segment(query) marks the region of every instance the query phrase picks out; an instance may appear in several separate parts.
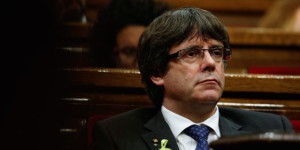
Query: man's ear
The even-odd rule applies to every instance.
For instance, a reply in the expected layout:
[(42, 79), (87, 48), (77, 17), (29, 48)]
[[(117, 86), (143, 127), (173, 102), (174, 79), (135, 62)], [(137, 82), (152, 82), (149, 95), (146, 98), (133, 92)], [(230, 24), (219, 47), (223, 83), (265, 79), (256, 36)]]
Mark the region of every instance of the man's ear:
[(152, 81), (155, 85), (160, 86), (164, 84), (164, 81), (161, 77), (157, 76), (152, 76), (150, 77)]

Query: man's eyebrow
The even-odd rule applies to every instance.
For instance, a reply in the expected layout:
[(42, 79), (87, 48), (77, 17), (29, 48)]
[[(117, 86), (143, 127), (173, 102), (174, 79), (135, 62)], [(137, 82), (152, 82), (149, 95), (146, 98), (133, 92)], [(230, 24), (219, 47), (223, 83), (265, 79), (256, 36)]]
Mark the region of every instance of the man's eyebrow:
[[(191, 45), (183, 49), (187, 49), (198, 48), (202, 49), (203, 47), (204, 46), (196, 45)], [(224, 47), (223, 44), (214, 44), (209, 47), (211, 48)]]
[(224, 47), (223, 44), (214, 44), (209, 47), (213, 48), (220, 47)]
[[(201, 45), (195, 44), (191, 44), (193, 45), (190, 45), (183, 49), (187, 49), (198, 48), (202, 49), (204, 47)], [(224, 47), (223, 44), (212, 44), (210, 47), (210, 48), (223, 47)]]
[(203, 48), (203, 46), (201, 45), (192, 45), (191, 48)]
[(191, 45), (187, 47), (184, 49), (197, 48), (201, 48), (201, 46), (197, 45)]

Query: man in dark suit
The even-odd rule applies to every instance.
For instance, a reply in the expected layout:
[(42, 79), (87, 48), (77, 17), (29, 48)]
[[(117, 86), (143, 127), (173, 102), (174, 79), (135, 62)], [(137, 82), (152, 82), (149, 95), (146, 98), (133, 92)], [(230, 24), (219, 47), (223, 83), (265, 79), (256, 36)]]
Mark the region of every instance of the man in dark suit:
[(224, 71), (228, 61), (231, 57), (231, 50), (229, 44), (229, 39), (227, 31), (224, 25), (212, 14), (208, 11), (196, 8), (188, 7), (169, 11), (154, 20), (147, 28), (140, 38), (138, 48), (138, 64), (142, 77), (142, 81), (146, 84), (146, 88), (155, 108), (143, 108), (134, 110), (105, 120), (99, 121), (95, 126), (93, 132), (93, 145), (95, 149), (140, 149), (156, 149), (167, 150), (168, 148), (174, 150), (209, 149), (208, 144), (209, 143), (223, 137), (231, 135), (250, 134), (270, 131), (283, 132), (294, 132), (293, 127), (286, 117), (277, 115), (243, 110), (231, 108), (219, 108), (217, 104), (223, 92), (225, 82)]

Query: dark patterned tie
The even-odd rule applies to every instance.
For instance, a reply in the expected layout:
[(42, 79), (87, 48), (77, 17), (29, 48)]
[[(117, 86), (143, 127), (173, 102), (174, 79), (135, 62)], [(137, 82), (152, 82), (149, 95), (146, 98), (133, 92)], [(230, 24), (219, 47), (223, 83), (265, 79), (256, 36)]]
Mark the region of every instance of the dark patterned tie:
[(193, 125), (189, 127), (184, 130), (184, 134), (185, 133), (191, 137), (195, 140), (197, 141), (197, 143), (196, 150), (210, 150), (210, 147), (209, 149), (207, 139), (209, 134), (209, 130), (208, 127), (204, 126), (200, 125), (202, 126), (197, 125)]

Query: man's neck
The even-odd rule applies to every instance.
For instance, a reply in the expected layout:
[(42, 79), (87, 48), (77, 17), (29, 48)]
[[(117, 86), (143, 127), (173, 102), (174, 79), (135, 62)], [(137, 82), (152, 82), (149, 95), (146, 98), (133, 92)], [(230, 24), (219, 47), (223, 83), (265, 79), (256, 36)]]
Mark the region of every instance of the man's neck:
[(167, 108), (169, 110), (177, 114), (189, 119), (194, 122), (197, 123), (203, 122), (204, 121), (213, 115), (216, 111), (216, 103), (192, 103), (182, 102), (174, 103), (174, 100), (172, 103), (164, 101), (163, 106)]

